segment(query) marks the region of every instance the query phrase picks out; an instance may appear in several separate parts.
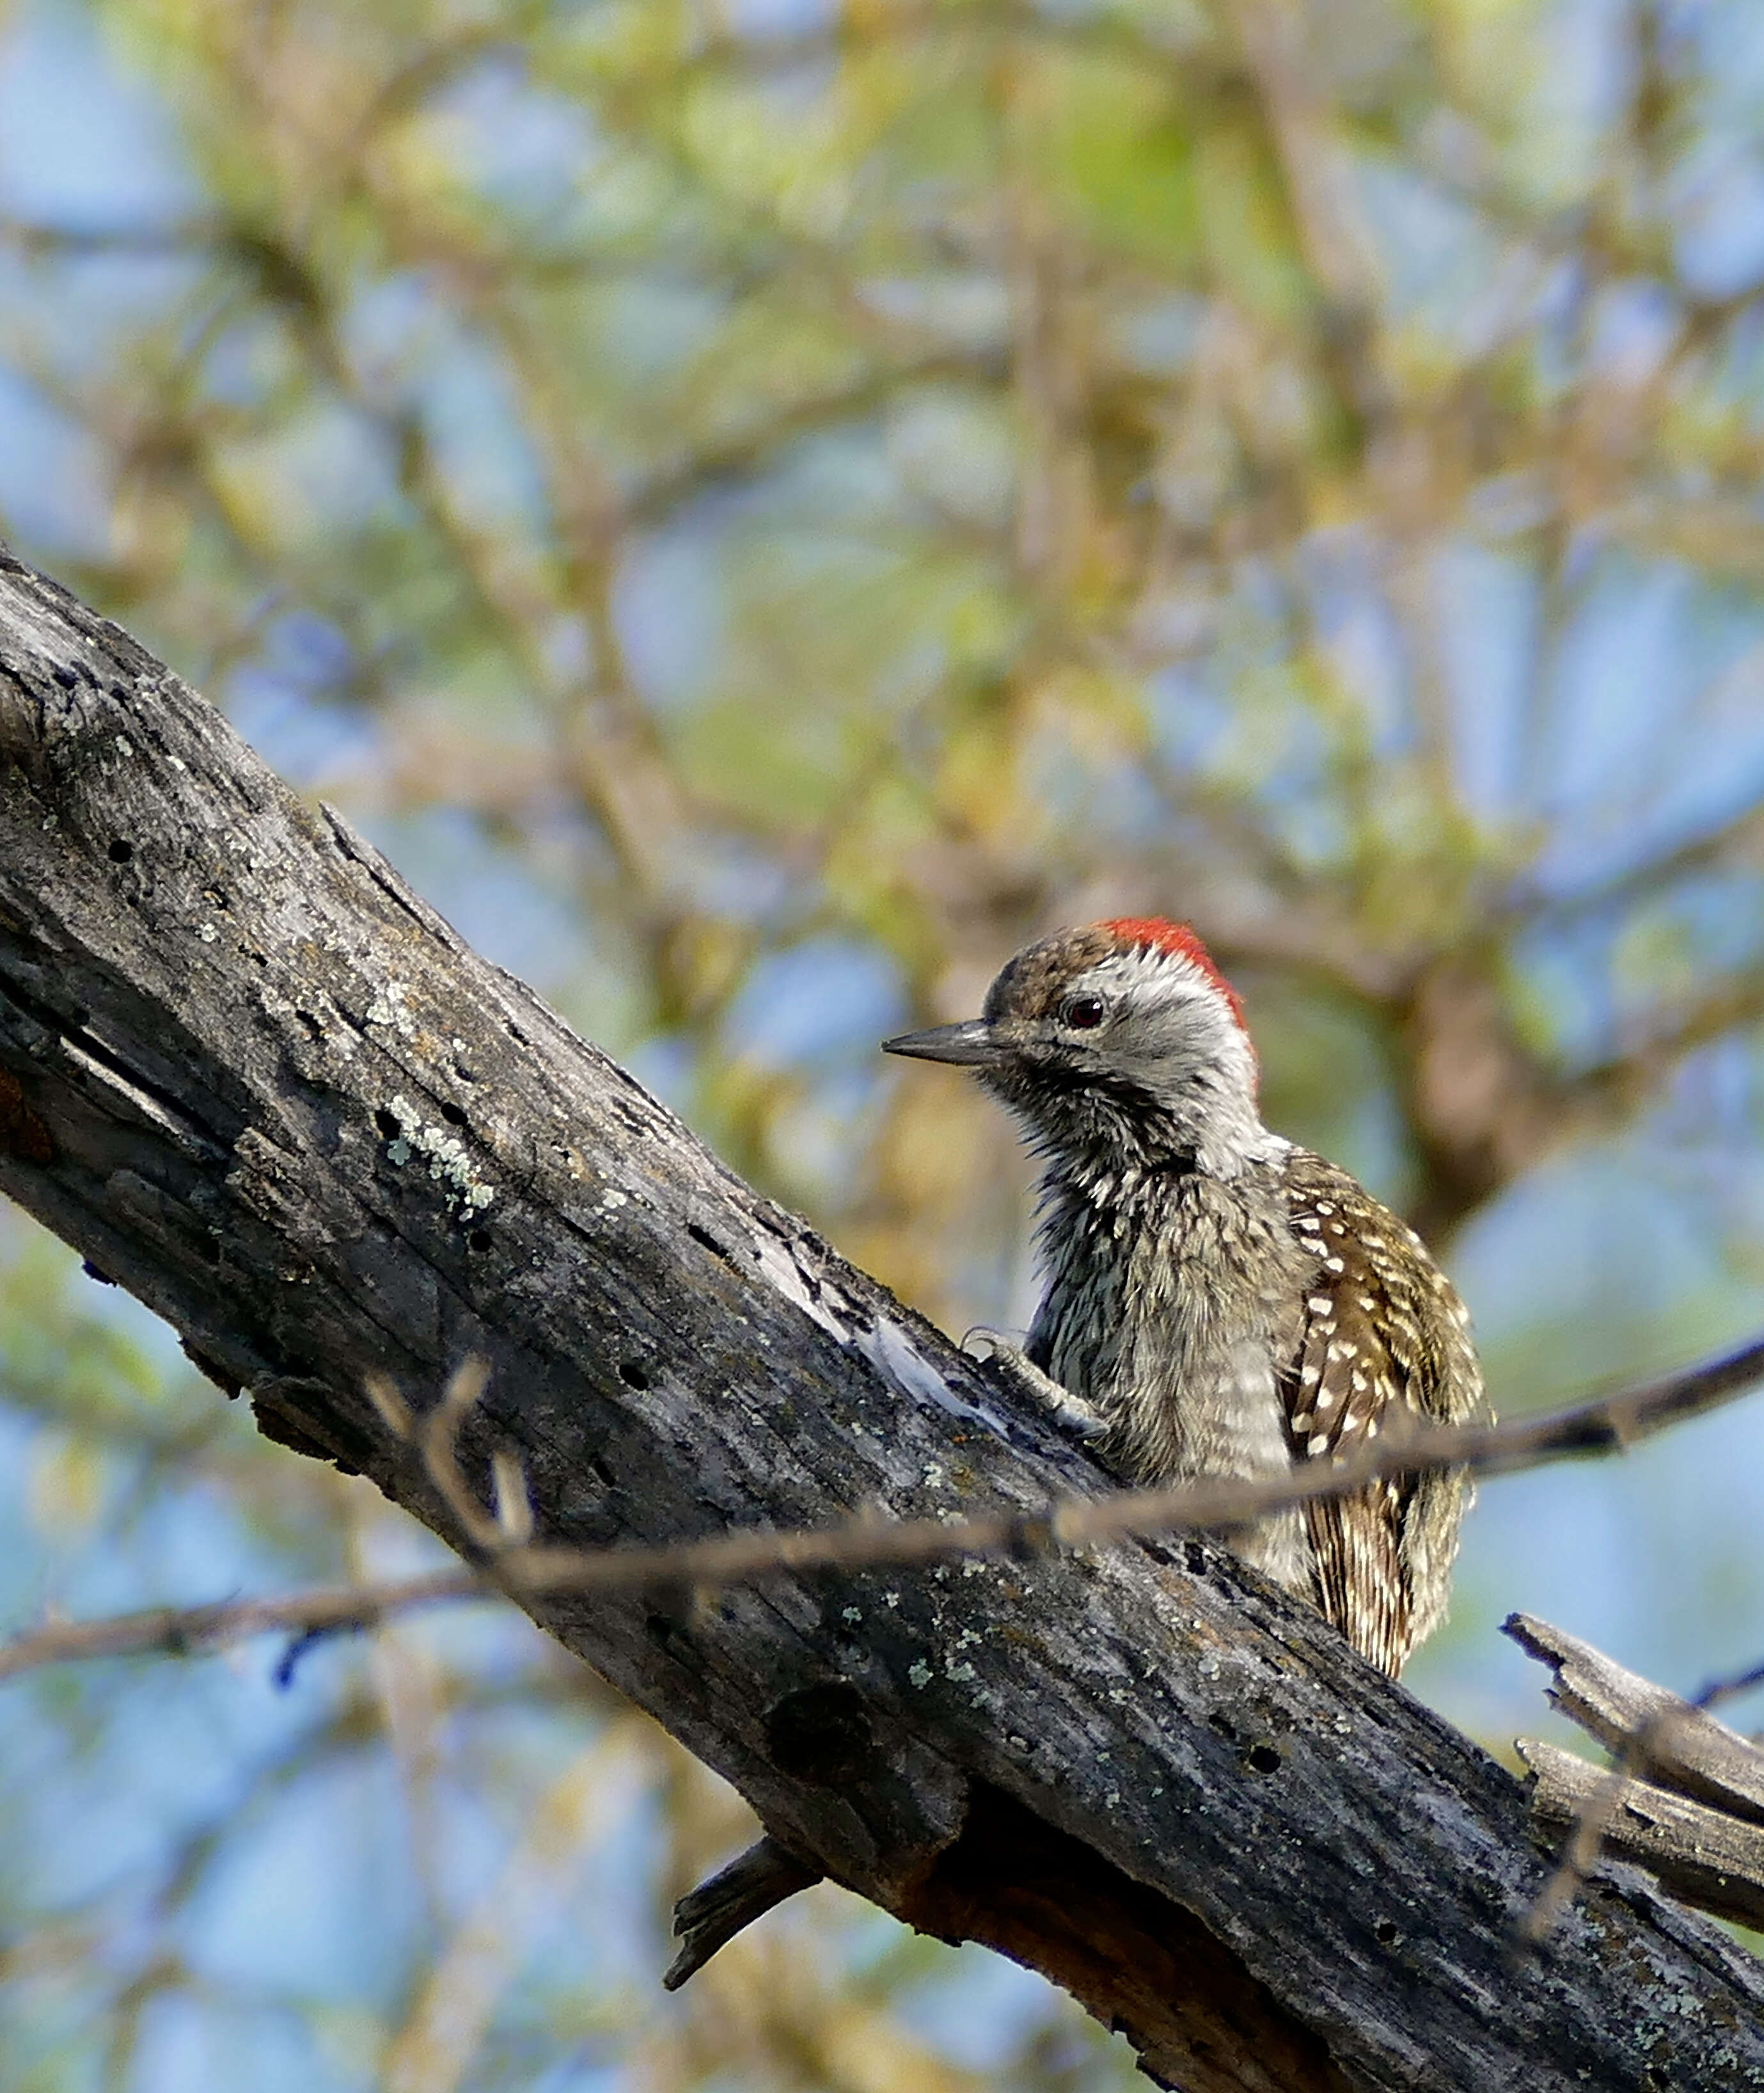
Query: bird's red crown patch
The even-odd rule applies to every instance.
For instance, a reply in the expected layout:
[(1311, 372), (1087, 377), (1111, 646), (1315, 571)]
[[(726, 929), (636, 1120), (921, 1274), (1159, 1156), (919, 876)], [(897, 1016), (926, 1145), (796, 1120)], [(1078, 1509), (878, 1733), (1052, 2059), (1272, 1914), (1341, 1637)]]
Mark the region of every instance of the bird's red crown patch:
[(1161, 951), (1192, 964), (1224, 997), (1240, 1027), (1247, 1031), (1245, 1011), (1240, 996), (1219, 970), (1208, 950), (1191, 926), (1161, 917), (1108, 919), (1099, 925), (1125, 946)]

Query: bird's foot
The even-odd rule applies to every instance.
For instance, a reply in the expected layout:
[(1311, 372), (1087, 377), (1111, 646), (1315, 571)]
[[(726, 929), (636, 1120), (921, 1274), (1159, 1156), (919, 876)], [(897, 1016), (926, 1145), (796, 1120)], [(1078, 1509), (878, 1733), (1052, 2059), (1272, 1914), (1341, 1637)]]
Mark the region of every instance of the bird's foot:
[[(1090, 1444), (1106, 1435), (1107, 1421), (1093, 1405), (1074, 1395), (1046, 1373), (1007, 1332), (977, 1326), (966, 1332), (960, 1349), (980, 1362), (997, 1385), (1042, 1414), (1068, 1436)], [(985, 1351), (977, 1350), (977, 1344), (985, 1345)]]

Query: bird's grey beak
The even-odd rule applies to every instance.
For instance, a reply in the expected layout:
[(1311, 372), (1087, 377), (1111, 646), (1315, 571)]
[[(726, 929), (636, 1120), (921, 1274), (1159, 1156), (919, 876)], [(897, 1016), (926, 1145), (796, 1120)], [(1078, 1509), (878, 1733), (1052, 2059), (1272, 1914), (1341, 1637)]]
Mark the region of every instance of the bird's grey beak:
[(960, 1065), (986, 1067), (1000, 1060), (1006, 1050), (986, 1019), (977, 1019), (899, 1035), (881, 1042), (884, 1052)]

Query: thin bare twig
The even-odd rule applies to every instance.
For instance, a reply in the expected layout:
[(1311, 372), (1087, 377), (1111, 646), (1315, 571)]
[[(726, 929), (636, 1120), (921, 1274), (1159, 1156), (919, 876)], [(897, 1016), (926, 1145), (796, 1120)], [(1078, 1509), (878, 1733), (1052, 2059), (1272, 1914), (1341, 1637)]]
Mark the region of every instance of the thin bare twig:
[[(1574, 1805), (1570, 1833), (1554, 1869), (1516, 1929), (1521, 1938), (1535, 1944), (1546, 1938), (1594, 1866), (1625, 1801), (1661, 1753), (1670, 1748), (1671, 1714), (1654, 1714), (1632, 1734), (1619, 1758), (1579, 1796)], [(1536, 1772), (1543, 1770), (1530, 1740), (1521, 1740), (1521, 1755)]]
[(500, 1520), (485, 1511), (472, 1494), (457, 1455), (458, 1433), (466, 1417), (480, 1400), (488, 1384), (489, 1367), (483, 1358), (474, 1354), (464, 1359), (450, 1376), (440, 1398), (413, 1436), (422, 1454), (426, 1470), (470, 1548), (482, 1554), (499, 1554), (508, 1546), (508, 1536)]
[(1764, 1684), (1764, 1662), (1752, 1666), (1742, 1672), (1717, 1679), (1705, 1686), (1690, 1704), (1697, 1709), (1706, 1711)]
[[(369, 1627), (396, 1613), (448, 1601), (556, 1590), (607, 1591), (666, 1585), (713, 1588), (808, 1571), (926, 1565), (977, 1554), (1034, 1552), (1155, 1537), (1177, 1529), (1229, 1528), (1394, 1475), (1447, 1466), (1480, 1477), (1509, 1473), (1563, 1458), (1619, 1453), (1673, 1424), (1714, 1410), (1764, 1380), (1764, 1338), (1719, 1358), (1627, 1392), (1585, 1400), (1533, 1417), (1478, 1426), (1419, 1428), (1372, 1444), (1350, 1459), (1256, 1481), (1222, 1480), (1057, 1499), (1037, 1512), (994, 1511), (949, 1523), (932, 1517), (888, 1522), (871, 1512), (822, 1529), (736, 1531), (685, 1544), (583, 1550), (521, 1544), (470, 1498), (452, 1450), (460, 1424), (483, 1384), (457, 1373), (431, 1417), (401, 1435), (420, 1436), (431, 1475), (451, 1503), (455, 1488), (470, 1514), (461, 1524), (494, 1559), (483, 1571), (444, 1571), (399, 1582), (185, 1609), (158, 1609), (83, 1623), (55, 1623), (0, 1644), (0, 1681), (51, 1662), (148, 1652), (189, 1653), (262, 1633)], [(389, 1422), (397, 1415), (382, 1385), (375, 1398)]]
[(328, 1588), (275, 1598), (225, 1601), (188, 1608), (159, 1608), (91, 1622), (51, 1623), (0, 1646), (0, 1681), (54, 1663), (101, 1657), (150, 1653), (184, 1655), (211, 1650), (262, 1634), (327, 1632), (371, 1627), (386, 1617), (436, 1603), (496, 1595), (483, 1578), (469, 1570), (449, 1569), (384, 1584)]

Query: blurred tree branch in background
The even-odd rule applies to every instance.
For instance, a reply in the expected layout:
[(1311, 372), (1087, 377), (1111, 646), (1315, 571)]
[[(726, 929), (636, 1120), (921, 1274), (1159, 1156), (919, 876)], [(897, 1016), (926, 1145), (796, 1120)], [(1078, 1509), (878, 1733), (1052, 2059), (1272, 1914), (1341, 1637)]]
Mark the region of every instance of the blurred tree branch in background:
[[(443, 800), (509, 837), (543, 837), (640, 1008), (628, 1026), (715, 1039), (762, 955), (832, 934), (883, 941), (922, 1008), (1086, 888), (1181, 907), (1256, 978), (1286, 974), (1346, 1011), (1395, 1075), (1416, 1211), (1446, 1233), (1549, 1146), (1634, 1113), (1685, 1057), (1757, 1016), (1759, 960), (1736, 953), (1701, 991), (1639, 979), (1598, 1038), (1526, 993), (1527, 938), (1564, 906), (1607, 918), (1580, 999), (1611, 1001), (1614, 931), (1696, 908), (1709, 879), (1755, 880), (1748, 816), (1568, 840), (1539, 824), (1565, 736), (1599, 726), (1560, 658), (1600, 596), (1668, 539), (1720, 546), (1718, 594), (1749, 570), (1737, 525), (1760, 456), (1732, 391), (1753, 307), (1660, 279), (1659, 191), (1700, 91), (1695, 45), (1636, 32), (1609, 108), (1553, 106), (1547, 135), (1524, 135), (1510, 95), (1519, 17), (1258, 2), (1151, 16), (990, 6), (893, 6), (748, 35), (665, 4), (500, 10), (496, 23), (324, 5), (114, 10), (124, 48), (193, 87), (189, 147), (216, 177), (202, 214), (115, 238), (180, 260), (174, 297), (114, 376), (67, 373), (54, 302), (14, 326), (15, 366), (116, 458), (107, 526), (80, 568), (85, 584), (235, 672), (280, 643), (310, 654), (310, 692), (381, 722), (379, 793), (405, 807)], [(796, 1082), (717, 1080), (704, 1103), (750, 1155), (791, 1176)], [(886, 1252), (901, 1230), (894, 1167), (952, 1107), (891, 1098), (853, 1220)], [(948, 1171), (942, 1213), (914, 1181), (910, 1274), (928, 1294), (967, 1224), (961, 1172)], [(1473, 547), (1515, 604), (1480, 675), (1451, 596)], [(37, 275), (103, 247), (98, 230), (20, 223), (11, 240)], [(1755, 643), (1716, 666), (1705, 705), (1757, 699)], [(653, 661), (669, 589), (696, 592), (674, 662)]]
[[(341, 804), (462, 930), (661, 1092), (721, 1153), (949, 1328), (1027, 1316), (1024, 1185), (1008, 1132), (956, 1081), (896, 1084), (872, 1063), (882, 1032), (967, 1011), (1003, 954), (1055, 921), (1151, 908), (1192, 916), (1244, 983), (1263, 1047), (1270, 1121), (1343, 1159), (1457, 1254), (1499, 1384), (1541, 1402), (1606, 1376), (1626, 1384), (1758, 1327), (1764, 1227), (1757, 1046), (1764, 969), (1764, 626), (1758, 35), (1746, 0), (1183, 0), (1181, 6), (934, 0), (22, 0), (0, 12), (0, 530), (204, 685), (297, 787)], [(645, 1988), (669, 1902), (745, 1835), (742, 1813), (665, 1743), (618, 1730), (639, 1792), (625, 1818), (575, 1820), (632, 1892), (612, 1916), (514, 1866), (521, 1795), (576, 1779), (617, 1705), (506, 1629), (377, 1631), (359, 1670), (317, 1651), (280, 1698), (128, 1677), (20, 1686), (0, 1918), (1, 2090), (88, 2083), (336, 2086), (521, 2087), (563, 2028), (581, 2081), (1092, 2093), (1129, 2068), (1027, 1991), (943, 1963), (865, 1920), (778, 1914), (658, 2021)], [(269, 1458), (152, 1328), (20, 1229), (0, 1263), (10, 1620), (418, 1573), (431, 1558), (348, 1482)], [(1687, 1622), (1753, 1648), (1750, 1528), (1714, 1509), (1737, 1457), (1687, 1491), (1701, 1567), (1662, 1525), (1671, 1490), (1510, 1515), (1487, 1561), (1549, 1568), (1692, 1662)], [(533, 1952), (443, 2067), (427, 1978), (496, 1896)], [(1545, 1594), (1502, 1587), (1459, 1604), (1472, 1637), (1515, 1606), (1571, 1622), (1653, 1675), (1662, 1665)], [(352, 1825), (365, 1884), (299, 1871), (313, 1822)], [(1499, 1731), (1492, 1688), (1439, 1672), (1459, 1719)], [(229, 1795), (275, 1795), (231, 1839)]]

